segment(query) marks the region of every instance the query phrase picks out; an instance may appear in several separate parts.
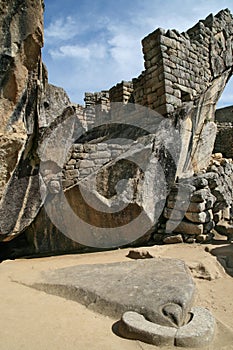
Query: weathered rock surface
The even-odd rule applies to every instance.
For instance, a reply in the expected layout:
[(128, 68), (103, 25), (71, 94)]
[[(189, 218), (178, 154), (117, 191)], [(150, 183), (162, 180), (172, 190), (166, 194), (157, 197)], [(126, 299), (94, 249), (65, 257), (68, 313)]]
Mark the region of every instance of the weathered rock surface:
[(34, 3), (28, 0), (24, 1), (15, 0), (5, 1), (1, 0), (0, 5), (0, 86), (1, 91), (0, 106), (0, 116), (1, 120), (0, 129), (1, 138), (0, 143), (0, 157), (1, 161), (0, 178), (1, 183), (0, 194), (0, 199), (2, 194), (3, 189), (16, 165), (20, 151), (23, 149), (27, 135), (32, 133), (33, 126), (35, 122), (35, 112), (37, 105), (38, 86), (42, 83), (42, 67), (40, 50), (43, 45), (43, 1), (38, 1)]
[(179, 327), (186, 323), (189, 313), (194, 301), (195, 287), (190, 273), (183, 261), (172, 259), (157, 259), (153, 259), (132, 261), (128, 262), (97, 265), (90, 265), (76, 266), (45, 273), (33, 286), (38, 289), (43, 290), (49, 293), (59, 295), (79, 302), (96, 311), (113, 317), (120, 318), (122, 314), (127, 311), (135, 311), (141, 314), (148, 320), (157, 324), (172, 327)]
[[(39, 189), (39, 178), (40, 154), (39, 147), (44, 147), (46, 140), (62, 119), (75, 112), (71, 109), (62, 114), (63, 110), (70, 105), (69, 99), (63, 89), (48, 84), (47, 77), (47, 72), (41, 60), (41, 48), (43, 44), (43, 2), (39, 1), (35, 4), (29, 1), (14, 1), (6, 3), (2, 1), (1, 5), (2, 13), (1, 17), (2, 33), (0, 38), (2, 66), (1, 81), (2, 97), (0, 101), (1, 130), (3, 134), (0, 141), (0, 157), (3, 161), (0, 169), (1, 183), (0, 196), (2, 195), (0, 206), (0, 240), (9, 241), (23, 232), (34, 220), (42, 207), (43, 203)], [(31, 247), (28, 241), (24, 249), (18, 249), (18, 254), (36, 252), (36, 246)], [(34, 237), (28, 237), (33, 241)]]
[[(64, 90), (48, 84), (47, 71), (41, 61), (41, 48), (43, 44), (43, 2), (39, 1), (35, 4), (28, 0), (12, 0), (7, 3), (2, 0), (0, 4), (1, 13), (0, 24), (2, 29), (0, 37), (0, 87), (2, 92), (0, 101), (1, 133), (4, 137), (0, 143), (0, 157), (3, 161), (0, 170), (1, 183), (0, 196), (0, 241), (8, 242), (9, 254), (3, 257), (79, 250), (85, 247), (106, 248), (128, 244), (140, 237), (147, 242), (162, 212), (166, 197), (176, 179), (190, 176), (208, 166), (217, 132), (214, 120), (215, 106), (232, 72), (233, 63), (231, 45), (233, 34), (233, 20), (229, 10), (220, 11), (216, 16), (210, 15), (185, 33), (158, 29), (143, 40), (143, 49), (145, 60), (145, 71), (132, 82), (123, 82), (106, 91), (85, 95), (85, 107), (71, 104)], [(212, 218), (211, 209), (214, 214), (232, 205), (232, 164), (219, 163), (215, 158), (209, 170), (218, 175), (200, 176), (191, 182), (179, 184), (171, 191), (165, 217), (168, 221), (165, 231), (200, 236), (216, 223)], [(11, 240), (22, 234), (21, 251), (14, 248), (19, 243), (12, 243), (15, 252), (11, 254)], [(127, 150), (121, 141), (109, 147), (109, 139), (124, 138), (130, 141)], [(187, 210), (186, 219), (180, 223), (182, 216)], [(186, 208), (187, 197), (191, 204)], [(143, 111), (139, 113), (138, 105)], [(173, 230), (179, 224), (177, 231)]]

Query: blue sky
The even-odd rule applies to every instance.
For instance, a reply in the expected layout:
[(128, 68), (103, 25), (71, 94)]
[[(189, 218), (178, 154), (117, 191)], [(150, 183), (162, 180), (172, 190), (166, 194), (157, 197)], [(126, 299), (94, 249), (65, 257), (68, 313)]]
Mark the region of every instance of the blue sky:
[[(180, 31), (185, 31), (196, 23), (199, 19), (203, 19), (210, 13), (216, 14), (220, 10), (228, 7), (233, 14), (233, 4), (232, 0), (140, 0), (45, 0), (45, 45), (43, 51), (43, 59), (49, 71), (49, 82), (65, 89), (73, 102), (83, 104), (84, 92), (93, 92), (108, 89), (122, 80), (130, 80), (140, 74), (143, 69), (143, 58), (141, 44), (141, 39), (160, 26), (165, 29), (176, 29)], [(220, 101), (219, 106), (233, 105), (233, 77), (226, 88)]]

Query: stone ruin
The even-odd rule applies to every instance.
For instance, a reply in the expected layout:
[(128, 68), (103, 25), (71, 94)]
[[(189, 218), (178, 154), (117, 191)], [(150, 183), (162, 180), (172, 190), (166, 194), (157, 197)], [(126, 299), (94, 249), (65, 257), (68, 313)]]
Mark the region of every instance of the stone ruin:
[[(43, 0), (0, 0), (0, 77), (1, 81), (0, 112), (1, 116), (0, 135), (0, 259), (35, 256), (73, 252), (83, 252), (144, 244), (209, 242), (217, 232), (227, 236), (230, 242), (233, 234), (232, 215), (233, 179), (232, 106), (215, 111), (218, 100), (232, 74), (233, 64), (233, 17), (228, 9), (220, 11), (216, 16), (210, 15), (185, 33), (171, 30), (158, 29), (142, 40), (145, 68), (140, 76), (129, 82), (122, 81), (108, 90), (85, 94), (85, 106), (73, 104), (63, 89), (48, 83), (48, 74), (40, 56), (43, 43)], [(158, 346), (203, 347), (214, 341), (216, 321), (207, 309), (194, 307), (195, 285), (185, 264), (178, 259), (154, 259), (103, 265), (79, 266), (44, 273), (31, 287), (61, 296), (66, 296), (107, 315), (121, 317), (118, 330), (122, 336), (141, 340)]]
[[(82, 252), (128, 245), (186, 242), (206, 242), (212, 239), (216, 231), (229, 237), (233, 234), (232, 217), (233, 172), (232, 153), (232, 107), (216, 111), (216, 105), (232, 73), (233, 65), (233, 17), (228, 9), (222, 10), (216, 16), (210, 15), (185, 32), (157, 29), (142, 40), (145, 68), (141, 75), (131, 81), (118, 83), (109, 90), (85, 94), (85, 106), (73, 104), (63, 89), (49, 84), (47, 71), (41, 59), (41, 49), (43, 45), (43, 1), (13, 0), (6, 2), (2, 0), (0, 4), (0, 73), (1, 83), (0, 112), (1, 116), (0, 135), (0, 259), (70, 252)], [(77, 227), (75, 215), (88, 225)], [(109, 209), (120, 206), (124, 208), (118, 212)], [(72, 211), (67, 212), (66, 202), (72, 207)], [(85, 194), (93, 206), (85, 202)], [(79, 236), (69, 231), (77, 231), (81, 231)]]

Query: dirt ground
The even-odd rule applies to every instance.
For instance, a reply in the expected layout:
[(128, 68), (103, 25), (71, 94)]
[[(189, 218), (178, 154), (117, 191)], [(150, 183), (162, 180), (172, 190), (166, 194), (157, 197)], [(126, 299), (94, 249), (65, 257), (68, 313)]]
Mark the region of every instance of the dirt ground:
[[(153, 349), (157, 347), (134, 340), (123, 339), (113, 332), (112, 327), (116, 320), (97, 314), (75, 302), (28, 287), (25, 281), (34, 280), (39, 272), (70, 266), (84, 264), (109, 263), (120, 261), (130, 261), (126, 256), (130, 249), (120, 249), (113, 251), (87, 254), (59, 256), (33, 259), (21, 259), (13, 261), (5, 261), (0, 264), (0, 286), (1, 306), (0, 329), (0, 350), (80, 350), (146, 350)], [(213, 245), (183, 244), (169, 245), (138, 248), (138, 250), (148, 251), (152, 256), (178, 258), (184, 260), (189, 267), (196, 283), (197, 289), (197, 296), (196, 305), (206, 307), (212, 312), (217, 321), (217, 330), (215, 342), (205, 349), (218, 350), (228, 350), (233, 348), (233, 268), (224, 268), (226, 260), (233, 261), (233, 244), (228, 244), (223, 240), (216, 240)]]

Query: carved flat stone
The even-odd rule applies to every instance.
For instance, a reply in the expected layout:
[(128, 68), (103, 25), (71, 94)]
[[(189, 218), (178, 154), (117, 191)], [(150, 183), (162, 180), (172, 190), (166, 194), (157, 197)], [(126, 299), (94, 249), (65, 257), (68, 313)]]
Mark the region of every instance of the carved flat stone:
[(127, 311), (135, 311), (142, 315), (148, 320), (157, 324), (170, 327), (179, 327), (186, 324), (190, 309), (193, 305), (195, 290), (195, 286), (190, 273), (184, 262), (176, 259), (164, 259), (155, 258), (147, 260), (140, 260), (107, 264), (74, 266), (45, 273), (40, 280), (35, 283), (34, 287), (52, 294), (63, 296), (70, 299), (75, 300), (100, 313), (120, 319), (122, 314)]

